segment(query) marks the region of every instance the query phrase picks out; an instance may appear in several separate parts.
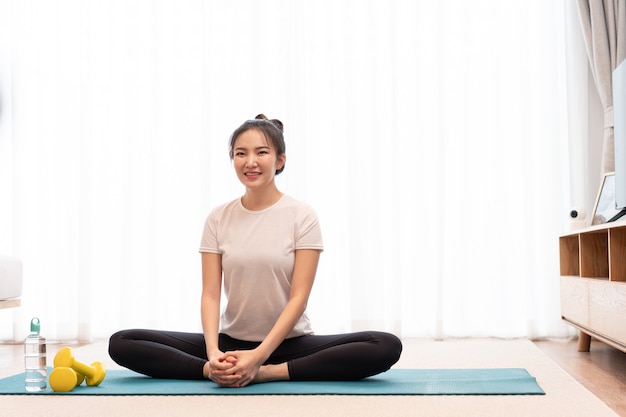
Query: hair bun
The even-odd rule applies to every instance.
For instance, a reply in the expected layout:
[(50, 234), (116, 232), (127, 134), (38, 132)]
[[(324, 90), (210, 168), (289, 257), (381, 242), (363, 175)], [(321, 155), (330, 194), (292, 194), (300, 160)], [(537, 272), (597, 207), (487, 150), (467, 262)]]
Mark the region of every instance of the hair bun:
[(255, 119), (262, 120), (266, 120), (273, 124), (274, 125), (282, 132), (284, 131), (284, 126), (282, 122), (278, 119), (269, 119), (263, 114), (258, 114), (255, 118)]
[(282, 133), (284, 129), (283, 124), (280, 120), (276, 119), (271, 119), (270, 122), (277, 126)]

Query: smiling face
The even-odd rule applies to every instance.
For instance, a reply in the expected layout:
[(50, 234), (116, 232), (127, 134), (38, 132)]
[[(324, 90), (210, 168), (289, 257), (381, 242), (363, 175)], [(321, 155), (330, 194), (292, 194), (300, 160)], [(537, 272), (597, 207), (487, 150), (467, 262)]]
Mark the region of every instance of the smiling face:
[(274, 184), (275, 172), (283, 166), (286, 158), (284, 154), (279, 156), (271, 141), (267, 139), (261, 131), (256, 129), (249, 129), (239, 135), (234, 142), (233, 151), (233, 161), (235, 170), (239, 179), (246, 188), (252, 190), (260, 190)]

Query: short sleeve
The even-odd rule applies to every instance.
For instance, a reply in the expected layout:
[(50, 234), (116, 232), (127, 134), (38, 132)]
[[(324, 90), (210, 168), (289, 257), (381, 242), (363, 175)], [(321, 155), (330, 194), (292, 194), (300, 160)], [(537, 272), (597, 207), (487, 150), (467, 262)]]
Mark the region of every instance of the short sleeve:
[(216, 211), (214, 209), (207, 217), (205, 221), (203, 232), (200, 244), (199, 252), (214, 253), (222, 254), (222, 252), (219, 246), (218, 235), (218, 224)]
[(313, 209), (307, 206), (302, 212), (298, 224), (295, 240), (295, 249), (315, 249), (323, 251), (323, 242), (321, 228), (317, 215)]

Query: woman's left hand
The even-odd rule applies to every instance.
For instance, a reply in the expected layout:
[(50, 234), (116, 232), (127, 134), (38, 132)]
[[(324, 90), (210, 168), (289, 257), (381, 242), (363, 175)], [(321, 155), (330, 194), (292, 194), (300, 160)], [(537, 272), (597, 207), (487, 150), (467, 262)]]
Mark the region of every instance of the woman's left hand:
[(230, 351), (224, 353), (223, 360), (227, 360), (234, 365), (229, 371), (233, 374), (241, 377), (236, 381), (228, 387), (243, 387), (253, 382), (263, 362), (263, 360), (255, 350), (244, 350), (242, 351)]

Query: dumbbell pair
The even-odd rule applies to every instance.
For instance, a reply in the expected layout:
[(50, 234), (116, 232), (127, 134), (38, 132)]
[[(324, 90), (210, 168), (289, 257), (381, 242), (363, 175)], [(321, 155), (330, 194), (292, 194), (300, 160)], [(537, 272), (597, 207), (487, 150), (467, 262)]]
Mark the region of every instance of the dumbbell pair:
[(75, 360), (71, 347), (64, 347), (59, 350), (54, 359), (54, 368), (50, 375), (50, 386), (56, 392), (69, 392), (79, 385), (85, 380), (88, 386), (97, 386), (104, 380), (106, 373), (102, 362), (95, 362), (90, 365), (85, 364)]

